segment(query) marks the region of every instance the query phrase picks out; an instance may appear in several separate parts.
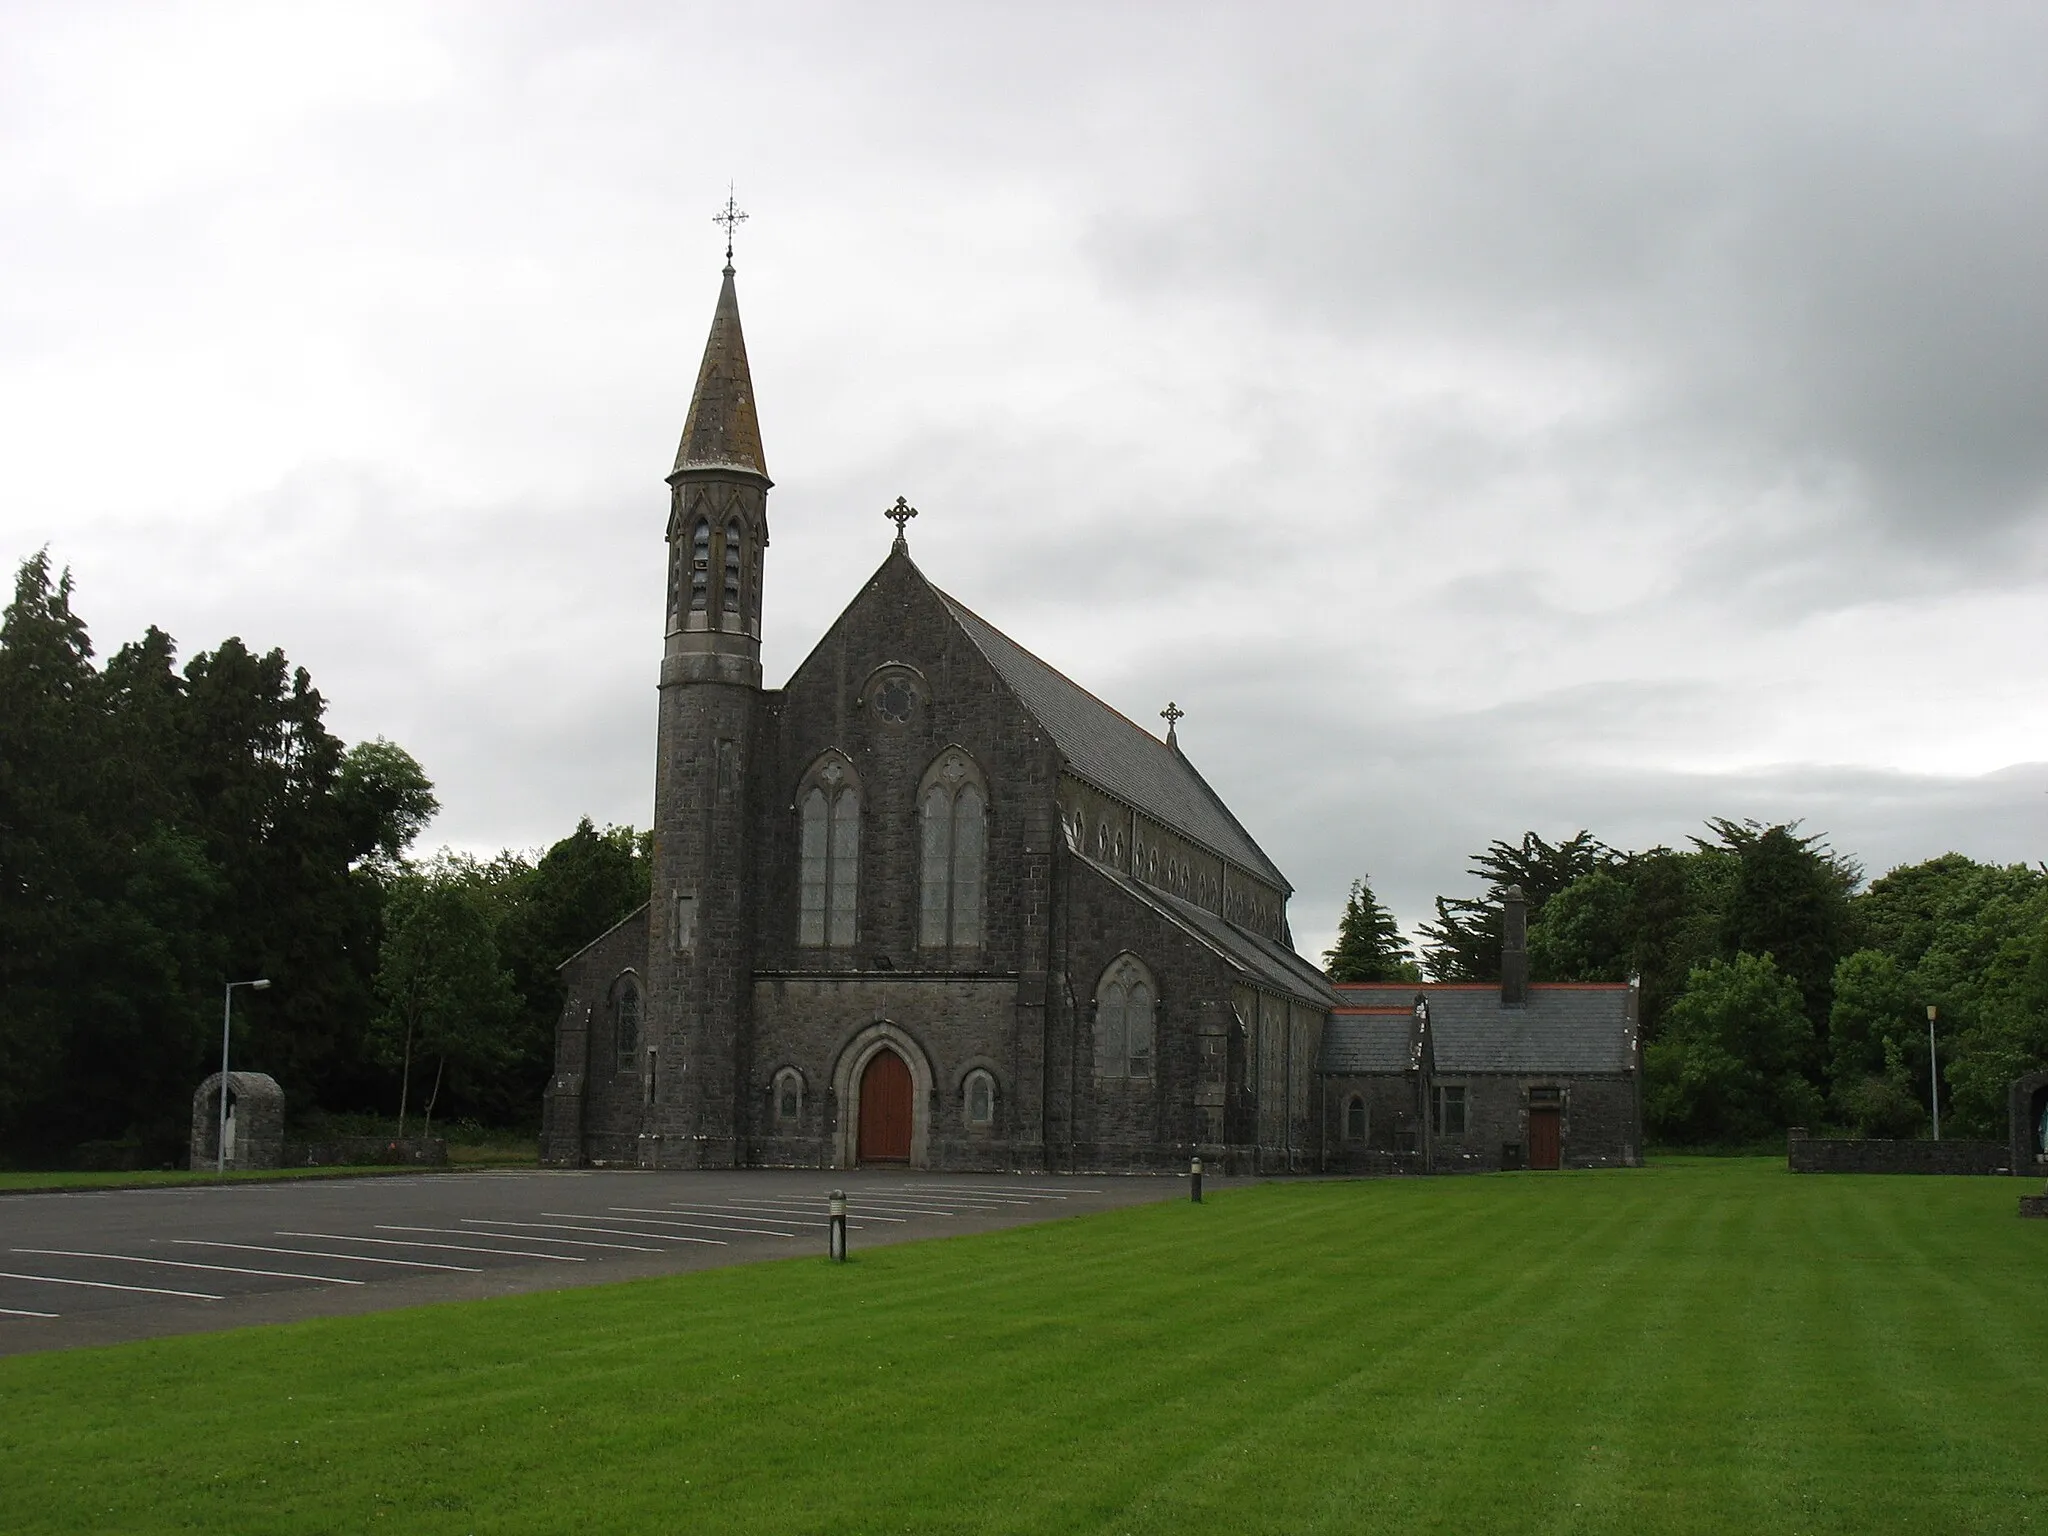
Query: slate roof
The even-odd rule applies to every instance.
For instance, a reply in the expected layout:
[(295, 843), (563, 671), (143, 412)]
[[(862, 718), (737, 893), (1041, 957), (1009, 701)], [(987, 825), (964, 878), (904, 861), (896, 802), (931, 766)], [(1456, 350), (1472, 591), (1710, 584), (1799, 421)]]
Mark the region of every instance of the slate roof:
[(1415, 1015), (1410, 1007), (1334, 1010), (1324, 1029), (1322, 1070), (1327, 1073), (1403, 1073), (1419, 1065), (1420, 1042)]
[(1290, 894), (1292, 887), (1179, 750), (1169, 746), (1035, 656), (942, 591), (939, 597), (1026, 709), (1040, 722), (1073, 773)]
[(1338, 995), (1320, 969), (1283, 945), (1242, 928), (1217, 915), (1136, 880), (1113, 867), (1080, 853), (1074, 857), (1196, 938), (1253, 981), (1327, 1008), (1338, 1002)]
[(1418, 993), (1428, 998), (1433, 1059), (1437, 1073), (1618, 1074), (1635, 1070), (1635, 1025), (1629, 1016), (1630, 988), (1614, 984), (1531, 984), (1524, 1007), (1502, 1007), (1496, 984), (1343, 984), (1336, 989), (1349, 1007), (1411, 1007)]

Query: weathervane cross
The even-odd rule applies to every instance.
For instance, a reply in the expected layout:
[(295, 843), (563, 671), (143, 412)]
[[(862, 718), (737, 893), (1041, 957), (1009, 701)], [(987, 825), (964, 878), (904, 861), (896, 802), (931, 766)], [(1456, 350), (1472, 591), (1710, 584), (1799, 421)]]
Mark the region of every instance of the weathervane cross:
[(919, 515), (918, 510), (908, 504), (906, 498), (900, 495), (894, 505), (885, 510), (885, 517), (895, 522), (897, 526), (895, 545), (907, 549), (906, 525), (908, 521)]
[(1170, 700), (1168, 706), (1159, 713), (1168, 723), (1167, 738), (1170, 744), (1176, 740), (1176, 728), (1178, 720), (1185, 717), (1185, 712), (1180, 709), (1175, 702)]
[(738, 224), (747, 220), (749, 215), (737, 208), (734, 184), (729, 183), (727, 204), (713, 218), (713, 222), (724, 227), (727, 241), (725, 254), (729, 270), (733, 257), (733, 234)]

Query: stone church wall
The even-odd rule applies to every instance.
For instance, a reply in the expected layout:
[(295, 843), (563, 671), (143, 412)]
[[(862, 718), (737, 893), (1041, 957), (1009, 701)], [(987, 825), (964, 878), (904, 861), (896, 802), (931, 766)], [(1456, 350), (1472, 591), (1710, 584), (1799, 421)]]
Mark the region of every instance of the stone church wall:
[[(1078, 859), (1062, 858), (1060, 923), (1068, 960), (1048, 1052), (1048, 1156), (1059, 1166), (1077, 1169), (1140, 1167), (1177, 1168), (1209, 1139), (1199, 1105), (1212, 1100), (1220, 1110), (1223, 1052), (1206, 1048), (1224, 1041), (1231, 1024), (1229, 971), (1213, 952)], [(1151, 1079), (1098, 1080), (1095, 1071), (1096, 988), (1111, 963), (1129, 951), (1150, 971), (1159, 988)]]
[[(1423, 1108), (1420, 1071), (1407, 1073), (1365, 1073), (1321, 1078), (1323, 1125), (1323, 1165), (1328, 1171), (1361, 1173), (1403, 1171), (1422, 1172)], [(1361, 1138), (1350, 1135), (1348, 1114), (1352, 1099), (1361, 1099), (1366, 1113), (1366, 1134)]]
[(1060, 824), (1079, 851), (1138, 880), (1278, 941), (1284, 932), (1284, 895), (1278, 890), (1093, 785), (1063, 774), (1058, 781), (1057, 799)]
[[(754, 1040), (745, 1111), (750, 1163), (769, 1166), (833, 1166), (837, 1149), (836, 1134), (849, 1107), (839, 1101), (835, 1082), (843, 1055), (877, 1022), (886, 1022), (907, 1035), (929, 1070), (932, 1090), (914, 1112), (926, 1118), (927, 1167), (988, 1170), (1040, 1165), (1036, 1126), (1021, 1110), (1036, 1100), (1019, 1089), (1020, 1060), (1016, 1039), (1016, 982), (1008, 977), (869, 975), (788, 974), (756, 977), (754, 995)], [(985, 1129), (968, 1125), (964, 1099), (967, 1075), (978, 1067), (995, 1078), (994, 1123)], [(774, 1100), (776, 1080), (788, 1068), (800, 1074), (803, 1087), (797, 1124), (781, 1122)]]
[(620, 1164), (635, 1162), (642, 1123), (642, 1086), (639, 1073), (616, 1071), (616, 1045), (610, 1000), (613, 984), (628, 969), (644, 975), (648, 940), (647, 908), (641, 908), (574, 957), (563, 972), (566, 994), (558, 1026), (555, 1071), (544, 1097), (541, 1161), (549, 1166), (577, 1166), (587, 1158)]

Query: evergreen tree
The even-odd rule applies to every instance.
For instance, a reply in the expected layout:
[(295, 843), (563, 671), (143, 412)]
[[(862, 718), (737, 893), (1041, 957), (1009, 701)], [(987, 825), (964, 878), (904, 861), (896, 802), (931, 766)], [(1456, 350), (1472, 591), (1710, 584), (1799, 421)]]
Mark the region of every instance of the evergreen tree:
[(1395, 918), (1376, 901), (1367, 877), (1354, 880), (1340, 923), (1336, 946), (1325, 955), (1326, 970), (1331, 980), (1339, 982), (1384, 982), (1421, 981), (1421, 973), (1410, 944), (1402, 934)]
[(1474, 858), (1468, 873), (1486, 882), (1485, 894), (1476, 898), (1435, 898), (1437, 922), (1422, 924), (1424, 965), (1432, 978), (1445, 981), (1499, 981), (1502, 938), (1502, 894), (1509, 885), (1521, 887), (1532, 923), (1539, 920), (1548, 900), (1580, 877), (1614, 862), (1616, 854), (1583, 829), (1569, 839), (1553, 846), (1534, 831), (1526, 832), (1518, 845), (1496, 840)]

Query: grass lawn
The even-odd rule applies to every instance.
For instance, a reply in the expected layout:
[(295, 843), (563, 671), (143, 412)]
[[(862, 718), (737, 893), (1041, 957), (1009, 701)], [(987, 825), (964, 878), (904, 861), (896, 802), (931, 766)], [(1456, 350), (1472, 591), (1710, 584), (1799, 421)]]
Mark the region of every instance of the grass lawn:
[(2048, 1522), (2048, 1465), (2037, 1428), (2048, 1391), (2048, 1225), (2015, 1217), (2022, 1180), (1790, 1176), (1781, 1162), (1697, 1159), (1628, 1172), (1276, 1185), (1000, 1234), (871, 1251), (840, 1268), (812, 1258), (665, 1280), (0, 1362), (0, 1519), (13, 1533), (107, 1530), (533, 1532), (1044, 1531), (2026, 1531)]

